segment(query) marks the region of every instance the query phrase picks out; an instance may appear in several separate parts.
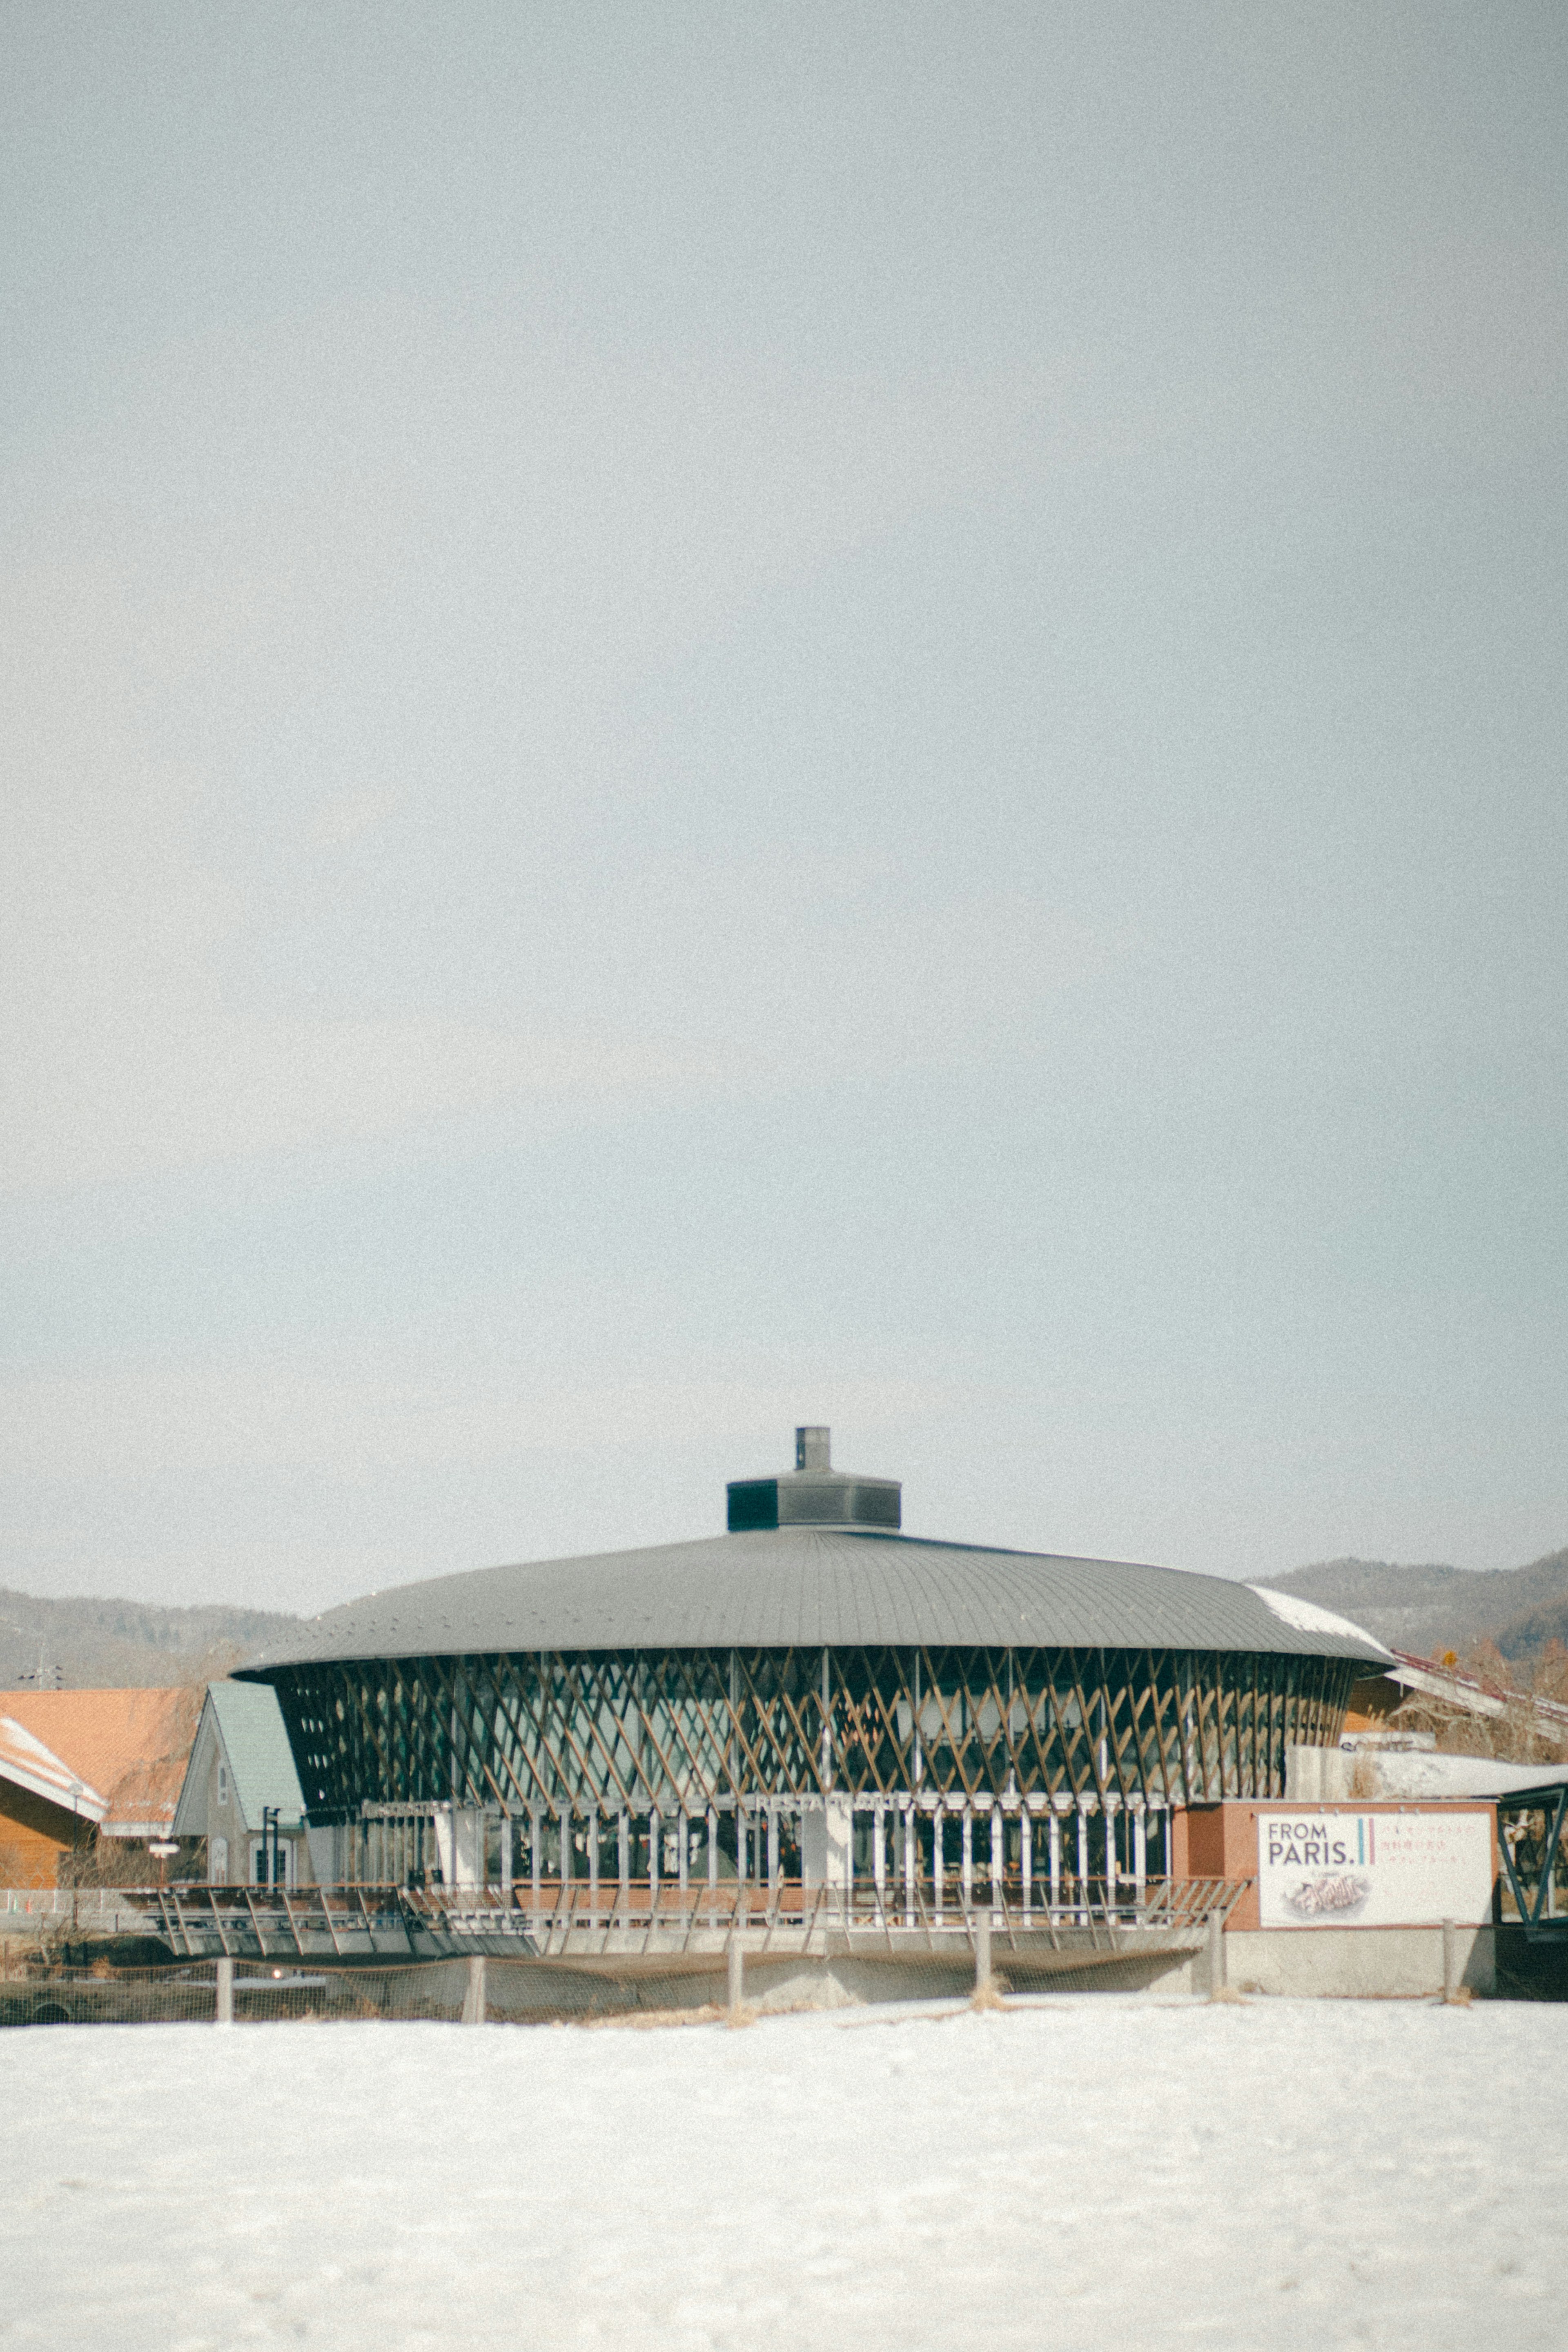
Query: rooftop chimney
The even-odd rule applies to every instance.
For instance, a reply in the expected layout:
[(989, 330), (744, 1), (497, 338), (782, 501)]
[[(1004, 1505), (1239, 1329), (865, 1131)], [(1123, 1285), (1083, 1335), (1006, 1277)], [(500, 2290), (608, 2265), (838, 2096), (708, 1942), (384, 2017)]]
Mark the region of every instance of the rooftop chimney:
[(796, 1427), (796, 1471), (827, 1471), (831, 1469), (831, 1429), (818, 1425)]
[(731, 1532), (793, 1527), (809, 1527), (895, 1531), (901, 1527), (901, 1485), (899, 1481), (852, 1475), (831, 1469), (829, 1427), (804, 1424), (796, 1428), (796, 1470), (775, 1477), (731, 1482), (727, 1488), (727, 1527)]

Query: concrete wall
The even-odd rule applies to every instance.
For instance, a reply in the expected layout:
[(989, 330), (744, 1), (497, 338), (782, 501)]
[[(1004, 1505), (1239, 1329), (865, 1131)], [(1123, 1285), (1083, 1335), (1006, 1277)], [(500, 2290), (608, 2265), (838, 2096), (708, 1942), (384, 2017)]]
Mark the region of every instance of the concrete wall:
[[(1234, 1994), (1296, 1998), (1439, 1998), (1445, 1990), (1442, 1928), (1241, 1931), (1224, 1937), (1225, 1985)], [(974, 1988), (974, 1960), (964, 1951), (926, 1958), (866, 1955), (747, 1954), (743, 1993), (747, 2007), (763, 2012), (915, 2000), (962, 2000)], [(554, 2009), (566, 2014), (623, 2007), (629, 2000), (650, 2011), (674, 2011), (725, 2003), (724, 1956), (683, 1957), (665, 1976), (650, 1958), (633, 1980), (617, 1981), (612, 1962), (576, 1968), (569, 1962), (509, 1977), (503, 1968), (492, 1972), (492, 1999), (504, 1984), (519, 2008)], [(998, 1985), (1030, 1996), (1147, 1991), (1207, 1998), (1210, 1992), (1207, 1953), (1127, 1953), (1106, 1964), (1067, 1974), (1009, 1965), (1009, 1954), (998, 1946), (994, 1955)], [(1496, 1936), (1490, 1927), (1457, 1929), (1459, 1983), (1476, 1996), (1496, 1991)]]
[[(1439, 1927), (1390, 1928), (1325, 1928), (1232, 1931), (1223, 1938), (1227, 1983), (1230, 1990), (1301, 1997), (1410, 1997), (1441, 1995), (1444, 1990), (1443, 1931)], [(1455, 1928), (1462, 1984), (1473, 1993), (1492, 1993), (1496, 1985), (1495, 1930), (1490, 1927)]]
[[(744, 1963), (743, 2000), (747, 2009), (764, 2014), (887, 2002), (967, 2000), (975, 1989), (973, 1953), (962, 1946), (950, 1953), (901, 1958), (883, 1954), (747, 1952)], [(497, 1964), (489, 1971), (488, 1998), (497, 2008), (520, 2016), (534, 2011), (590, 2015), (635, 2008), (655, 2013), (727, 2005), (727, 1953), (718, 1949), (709, 1954), (672, 1956), (668, 1973), (660, 1971), (657, 1956), (640, 1956), (630, 1964), (635, 1972), (618, 1973), (613, 1961), (598, 1958), (574, 1965), (569, 1958), (516, 1971)], [(1202, 1958), (1164, 1949), (1145, 1955), (1097, 1956), (1096, 1965), (1061, 1975), (1040, 1967), (1009, 1971), (998, 1963), (1009, 1956), (998, 1952), (1000, 1988), (1024, 1993), (1142, 1991), (1157, 1985), (1162, 1991), (1207, 1991)]]
[(444, 1884), (453, 1887), (478, 1887), (485, 1879), (486, 1822), (485, 1808), (454, 1807), (438, 1808), (433, 1824), (436, 1858)]
[(297, 1853), (298, 1874), (297, 1884), (329, 1885), (340, 1884), (345, 1875), (344, 1839), (341, 1829), (334, 1826), (308, 1828), (302, 1835), (302, 1850)]
[(809, 1885), (843, 1886), (849, 1882), (853, 1821), (851, 1797), (835, 1794), (804, 1805), (801, 1817), (800, 1840), (802, 1881)]

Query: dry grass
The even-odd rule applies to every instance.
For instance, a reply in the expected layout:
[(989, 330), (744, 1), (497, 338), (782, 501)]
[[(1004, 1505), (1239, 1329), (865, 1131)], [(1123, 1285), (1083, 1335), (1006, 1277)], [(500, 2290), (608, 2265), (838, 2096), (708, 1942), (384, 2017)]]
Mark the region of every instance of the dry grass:
[(632, 2011), (560, 2022), (579, 2022), (587, 2031), (610, 2030), (648, 2031), (697, 2024), (753, 2022), (756, 2011), (743, 2011), (735, 2014), (713, 2002), (689, 2009)]

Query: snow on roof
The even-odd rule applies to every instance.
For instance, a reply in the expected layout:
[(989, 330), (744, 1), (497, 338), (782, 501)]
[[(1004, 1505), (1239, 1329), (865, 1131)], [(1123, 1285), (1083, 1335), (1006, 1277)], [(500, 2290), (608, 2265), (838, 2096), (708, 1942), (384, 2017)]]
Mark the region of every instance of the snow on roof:
[(1444, 1696), (1473, 1712), (1497, 1716), (1511, 1706), (1529, 1708), (1538, 1719), (1568, 1727), (1568, 1705), (1507, 1683), (1491, 1683), (1453, 1660), (1451, 1652), (1446, 1659), (1436, 1659), (1396, 1650), (1394, 1679), (1408, 1687)]
[(22, 1724), (9, 1715), (0, 1715), (0, 1780), (76, 1813), (95, 1824), (101, 1822), (106, 1809), (104, 1798)]
[(5, 1695), (8, 1714), (66, 1761), (69, 1773), (108, 1793), (100, 1826), (106, 1835), (132, 1838), (166, 1835), (171, 1827), (200, 1710), (200, 1687), (185, 1685), (162, 1688), (93, 1689)]
[(1377, 1664), (1390, 1653), (1348, 1621), (1228, 1579), (1150, 1566), (943, 1542), (865, 1528), (789, 1527), (741, 1532), (632, 1551), (465, 1571), (373, 1594), (329, 1612), (239, 1670), (247, 1678), (316, 1661), (528, 1651), (620, 1651), (866, 1645), (1144, 1648), (1340, 1656)]
[(1300, 1597), (1259, 1585), (1249, 1588), (1259, 1596), (1276, 1617), (1297, 1631), (1354, 1640), (1365, 1644), (1367, 1654), (1392, 1660), (1394, 1654), (1354, 1622)]

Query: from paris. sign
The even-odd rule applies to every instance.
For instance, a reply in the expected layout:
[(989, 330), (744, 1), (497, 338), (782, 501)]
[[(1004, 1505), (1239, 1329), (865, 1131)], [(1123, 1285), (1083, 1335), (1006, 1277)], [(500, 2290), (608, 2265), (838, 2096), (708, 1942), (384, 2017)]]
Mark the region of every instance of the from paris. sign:
[(1493, 1881), (1492, 1825), (1490, 1811), (1377, 1811), (1260, 1807), (1257, 1816), (1260, 1914), (1263, 1927), (1384, 1927), (1441, 1924), (1445, 1919), (1480, 1924), (1491, 1918)]

